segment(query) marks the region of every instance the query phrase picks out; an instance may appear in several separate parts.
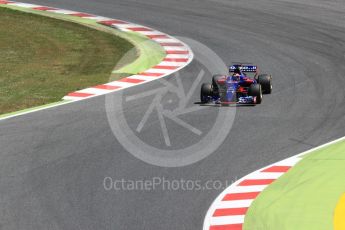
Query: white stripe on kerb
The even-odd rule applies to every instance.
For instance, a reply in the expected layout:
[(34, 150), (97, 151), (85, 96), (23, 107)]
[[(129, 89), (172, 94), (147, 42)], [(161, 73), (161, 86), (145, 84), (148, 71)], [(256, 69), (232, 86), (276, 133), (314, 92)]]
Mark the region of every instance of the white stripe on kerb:
[(119, 86), (124, 88), (129, 87), (135, 85), (135, 83), (123, 82), (118, 81), (114, 81), (112, 82), (106, 83), (105, 85), (115, 86)]
[(228, 216), (214, 217), (210, 218), (210, 225), (218, 225), (235, 224), (242, 224), (244, 221), (244, 215), (237, 215), (233, 216)]
[(242, 200), (226, 201), (222, 201), (218, 203), (217, 208), (217, 209), (228, 208), (246, 208), (250, 207), (251, 203), (255, 200), (252, 199), (250, 200)]
[(167, 51), (172, 51), (170, 50), (177, 51), (188, 51), (188, 48), (187, 48), (183, 46), (161, 46)]
[(275, 163), (275, 166), (293, 166), (298, 163), (301, 159), (300, 158), (292, 157), (294, 158), (289, 158), (285, 160), (283, 160), (279, 162)]
[(276, 179), (283, 175), (285, 173), (263, 172), (255, 172), (255, 173), (248, 175), (249, 176), (245, 179)]
[(133, 28), (135, 27), (146, 28), (144, 27), (139, 25), (133, 24), (119, 24), (116, 23), (112, 24), (112, 25), (118, 28), (127, 28), (125, 29), (129, 28)]
[(135, 79), (136, 79), (148, 81), (156, 80), (158, 78), (156, 77), (145, 76), (137, 75), (134, 75), (126, 78)]
[(79, 93), (87, 93), (91, 94), (100, 95), (107, 93), (111, 92), (110, 91), (110, 90), (103, 89), (93, 88), (88, 88), (81, 90), (75, 92)]
[(25, 3), (9, 3), (6, 5), (10, 5), (26, 8), (34, 8), (39, 7), (41, 6), (33, 4)]
[(79, 97), (69, 96), (65, 96), (64, 95), (63, 100), (71, 100), (75, 101), (85, 99), (84, 97)]
[(135, 31), (144, 35), (164, 35), (166, 34), (156, 31)]
[(173, 70), (159, 69), (154, 69), (152, 68), (147, 70), (144, 72), (153, 73), (162, 73), (167, 74), (171, 72), (173, 72)]
[(168, 58), (176, 59), (183, 58), (189, 59), (189, 54), (169, 54), (165, 57)]
[(256, 192), (260, 192), (264, 190), (267, 186), (268, 185), (256, 185), (252, 186), (234, 186), (230, 191), (229, 189), (229, 193), (234, 194), (239, 193)]
[(160, 43), (179, 43), (181, 42), (175, 39), (169, 38), (152, 38), (152, 40), (153, 40)]
[(174, 62), (168, 61), (164, 61), (160, 63), (159, 62), (158, 66), (181, 66), (185, 64), (184, 62)]
[(60, 14), (67, 14), (67, 15), (79, 13), (81, 12), (77, 12), (68, 10), (63, 10), (59, 9), (57, 10), (49, 10), (49, 12), (52, 12)]
[(103, 21), (107, 21), (112, 20), (112, 19), (104, 17), (98, 16), (92, 16), (88, 17), (84, 17), (82, 18), (94, 20), (98, 22)]

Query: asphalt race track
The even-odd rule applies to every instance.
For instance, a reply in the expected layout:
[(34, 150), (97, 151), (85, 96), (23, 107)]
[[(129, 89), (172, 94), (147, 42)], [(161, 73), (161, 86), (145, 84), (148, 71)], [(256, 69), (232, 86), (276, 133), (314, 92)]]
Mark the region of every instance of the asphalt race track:
[[(147, 0), (143, 1), (93, 0), (33, 0), (28, 2), (79, 11), (136, 22), (173, 35), (194, 39), (206, 45), (221, 57), (224, 62), (239, 61), (250, 61), (258, 64), (264, 72), (270, 72), (274, 78), (273, 95), (265, 96), (261, 106), (236, 108), (235, 122), (222, 145), (210, 156), (194, 164), (183, 167), (167, 168), (150, 165), (139, 160), (127, 152), (117, 140), (110, 129), (106, 113), (104, 96), (1, 121), (0, 128), (0, 229), (74, 229), (117, 229), (177, 229), (182, 230), (201, 229), (206, 211), (221, 190), (193, 191), (165, 191), (161, 189), (150, 191), (106, 191), (103, 187), (104, 177), (135, 180), (163, 177), (169, 180), (179, 179), (194, 180), (234, 180), (264, 166), (326, 142), (345, 135), (345, 102), (344, 98), (345, 72), (345, 5), (343, 1), (301, 0), (243, 0), (239, 1), (221, 0), (199, 1), (192, 0), (184, 1)], [(160, 132), (158, 118), (153, 116), (143, 129), (143, 140), (158, 148), (167, 148)], [(205, 132), (209, 129), (219, 108), (208, 107), (195, 113), (192, 118), (184, 118)], [(151, 101), (147, 99), (123, 106), (127, 121), (135, 128)], [(189, 131), (167, 122), (172, 144), (171, 148), (197, 141)], [(191, 84), (200, 70), (197, 60), (179, 74), (186, 85)], [(129, 95), (156, 88), (158, 83), (151, 83), (124, 92)], [(199, 99), (198, 89), (188, 103), (192, 107)], [(162, 106), (169, 106), (175, 95), (169, 95), (172, 99), (162, 100)], [(175, 84), (175, 80), (172, 76), (168, 81)]]

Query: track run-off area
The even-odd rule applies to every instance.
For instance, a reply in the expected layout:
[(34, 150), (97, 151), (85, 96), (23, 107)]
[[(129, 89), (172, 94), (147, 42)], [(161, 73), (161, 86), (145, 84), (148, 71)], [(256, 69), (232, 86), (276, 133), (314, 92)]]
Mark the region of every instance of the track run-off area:
[[(169, 181), (184, 179), (203, 182), (215, 180), (232, 182), (258, 169), (287, 158), (345, 135), (344, 83), (345, 41), (344, 4), (340, 1), (305, 0), (301, 1), (288, 0), (274, 1), (258, 0), (226, 1), (222, 0), (206, 1), (125, 1), (57, 0), (53, 2), (43, 0), (29, 2), (134, 22), (178, 37), (189, 45), (191, 40), (202, 43), (215, 53), (227, 64), (233, 61), (252, 62), (259, 65), (262, 70), (273, 75), (274, 93), (265, 97), (262, 105), (253, 107), (223, 108), (208, 107), (195, 111), (191, 116), (181, 115), (180, 119), (186, 122), (176, 126), (171, 117), (165, 124), (166, 129), (155, 129), (162, 126), (160, 114), (151, 116), (142, 124), (142, 118), (152, 102), (152, 98), (138, 98), (134, 101), (130, 100), (134, 95), (155, 90), (158, 83), (152, 82), (126, 90), (123, 94), (113, 93), (114, 100), (121, 98), (122, 106), (112, 108), (115, 115), (125, 118), (130, 129), (136, 131), (142, 142), (148, 143), (156, 149), (174, 150), (185, 147), (189, 143), (198, 143), (198, 137), (203, 137), (216, 121), (217, 114), (235, 110), (232, 126), (210, 156), (183, 167), (161, 167), (146, 163), (133, 156), (129, 147), (118, 140), (109, 117), (106, 96), (102, 96), (0, 121), (0, 174), (1, 212), (0, 219), (3, 229), (202, 229), (205, 215), (212, 202), (225, 188), (200, 190), (166, 189), (120, 191), (108, 190), (103, 187), (104, 178), (135, 180), (159, 178)], [(199, 78), (202, 57), (195, 52), (195, 60), (176, 76), (168, 77), (163, 83), (179, 85), (176, 79), (181, 79), (186, 95)], [(178, 97), (172, 94), (162, 95), (159, 109), (166, 111)], [(199, 100), (199, 93), (197, 89), (185, 103), (184, 107), (193, 107)], [(209, 81), (212, 73), (206, 73), (203, 81)], [(208, 138), (209, 146), (215, 145), (215, 139)], [(129, 133), (128, 139), (134, 135)]]

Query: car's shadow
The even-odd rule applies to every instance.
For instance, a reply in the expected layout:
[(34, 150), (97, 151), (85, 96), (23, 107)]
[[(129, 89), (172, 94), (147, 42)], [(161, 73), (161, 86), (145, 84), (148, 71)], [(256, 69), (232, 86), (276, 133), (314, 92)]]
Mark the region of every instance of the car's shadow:
[(219, 103), (221, 104), (210, 103), (194, 102), (194, 104), (202, 106), (217, 107), (252, 107), (257, 105), (255, 104), (244, 104), (228, 103)]

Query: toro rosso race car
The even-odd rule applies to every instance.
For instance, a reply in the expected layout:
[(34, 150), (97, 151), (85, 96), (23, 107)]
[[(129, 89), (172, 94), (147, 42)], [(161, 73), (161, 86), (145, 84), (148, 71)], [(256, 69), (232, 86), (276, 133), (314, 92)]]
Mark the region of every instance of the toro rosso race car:
[(218, 104), (251, 104), (253, 105), (262, 103), (263, 94), (271, 94), (272, 90), (272, 79), (271, 75), (265, 74), (260, 74), (257, 66), (250, 64), (235, 63), (229, 67), (229, 75), (214, 75), (212, 78), (212, 83), (203, 83), (201, 87), (201, 91), (200, 98), (203, 104), (212, 102)]

